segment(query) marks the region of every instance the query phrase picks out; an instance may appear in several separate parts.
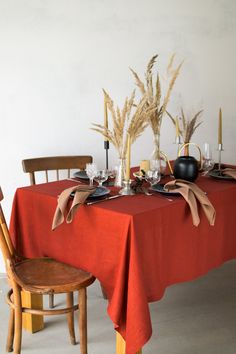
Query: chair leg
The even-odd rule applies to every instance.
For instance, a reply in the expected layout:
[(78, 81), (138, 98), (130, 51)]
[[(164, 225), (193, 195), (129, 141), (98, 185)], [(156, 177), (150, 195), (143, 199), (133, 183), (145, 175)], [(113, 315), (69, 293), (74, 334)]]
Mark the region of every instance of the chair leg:
[(80, 346), (81, 354), (87, 354), (87, 299), (86, 288), (82, 288), (84, 289), (79, 290), (79, 328), (80, 342)]
[[(71, 312), (67, 314), (67, 318), (69, 331), (71, 343), (73, 345), (77, 344), (76, 343), (75, 333), (74, 326), (74, 311), (71, 311)], [(72, 307), (74, 303), (73, 298), (73, 292), (70, 292), (66, 294), (66, 299), (67, 307)]]
[(14, 309), (12, 308), (10, 308), (9, 324), (8, 327), (8, 333), (6, 347), (6, 351), (8, 352), (12, 352), (13, 350), (14, 331)]
[(54, 308), (54, 294), (49, 294), (49, 308)]
[(15, 307), (14, 314), (14, 346), (13, 344), (14, 350), (14, 354), (20, 354), (21, 352), (22, 329), (22, 310), (21, 295), (20, 290), (17, 285), (15, 286), (13, 286), (14, 302)]

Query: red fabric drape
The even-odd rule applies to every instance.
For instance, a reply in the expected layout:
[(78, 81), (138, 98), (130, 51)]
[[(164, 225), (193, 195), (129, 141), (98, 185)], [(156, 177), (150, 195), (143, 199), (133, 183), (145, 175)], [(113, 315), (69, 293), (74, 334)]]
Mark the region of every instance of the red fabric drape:
[(200, 211), (201, 221), (199, 227), (193, 226), (190, 211), (182, 197), (172, 197), (173, 201), (169, 201), (162, 195), (147, 196), (143, 195), (128, 196), (89, 206), (84, 205), (80, 207), (72, 223), (59, 226), (55, 231), (51, 231), (52, 220), (57, 203), (57, 196), (63, 190), (75, 184), (71, 181), (61, 181), (21, 188), (16, 191), (13, 204), (10, 226), (10, 230), (13, 241), (19, 252), (28, 257), (49, 256), (93, 273), (100, 281), (106, 290), (109, 301), (108, 306), (108, 313), (116, 328), (126, 340), (126, 354), (135, 354), (149, 339), (152, 333), (148, 302), (159, 300), (163, 295), (166, 287), (172, 284), (193, 279), (228, 260), (236, 258), (236, 183), (232, 181), (220, 181), (201, 176), (196, 182), (207, 194), (216, 210), (216, 222), (214, 227), (209, 225), (202, 211)]

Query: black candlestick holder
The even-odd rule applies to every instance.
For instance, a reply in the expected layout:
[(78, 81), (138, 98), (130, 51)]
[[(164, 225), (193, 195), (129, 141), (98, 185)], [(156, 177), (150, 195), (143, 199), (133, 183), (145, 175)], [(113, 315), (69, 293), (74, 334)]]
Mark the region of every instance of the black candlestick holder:
[(108, 161), (108, 155), (109, 145), (109, 141), (107, 140), (105, 141), (104, 142), (105, 156), (105, 167), (107, 171), (109, 166)]

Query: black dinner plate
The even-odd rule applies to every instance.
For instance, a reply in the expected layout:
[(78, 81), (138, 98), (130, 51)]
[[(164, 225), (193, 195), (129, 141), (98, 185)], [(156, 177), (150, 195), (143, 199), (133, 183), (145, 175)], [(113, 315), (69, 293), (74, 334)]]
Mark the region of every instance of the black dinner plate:
[(87, 174), (85, 170), (81, 170), (79, 171), (78, 171), (74, 173), (74, 177), (82, 179), (84, 179), (88, 180), (89, 178), (87, 175)]
[(212, 170), (210, 171), (209, 171), (208, 175), (214, 178), (224, 180), (234, 180), (234, 178), (230, 176), (226, 175), (222, 175), (221, 172), (222, 171), (216, 170)]
[[(161, 193), (165, 195), (174, 196), (180, 196), (180, 194), (176, 192), (174, 192), (168, 191), (164, 189), (164, 184), (157, 184), (153, 185), (150, 189), (150, 190)], [(178, 186), (175, 187), (178, 188)]]
[[(105, 187), (96, 187), (96, 189), (94, 193), (90, 195), (89, 195), (88, 199), (101, 198), (105, 196), (110, 193), (110, 189), (109, 189)], [(76, 192), (72, 192), (71, 195), (71, 197), (73, 197), (75, 193)]]

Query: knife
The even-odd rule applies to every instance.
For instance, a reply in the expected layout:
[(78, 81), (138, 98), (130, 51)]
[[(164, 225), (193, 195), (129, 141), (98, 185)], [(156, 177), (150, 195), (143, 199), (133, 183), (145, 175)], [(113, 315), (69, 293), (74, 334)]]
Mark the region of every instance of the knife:
[(112, 196), (102, 199), (94, 201), (88, 202), (87, 201), (86, 205), (91, 205), (93, 204), (102, 202), (108, 200), (114, 199), (120, 197), (124, 196), (122, 195), (115, 195), (113, 196)]

